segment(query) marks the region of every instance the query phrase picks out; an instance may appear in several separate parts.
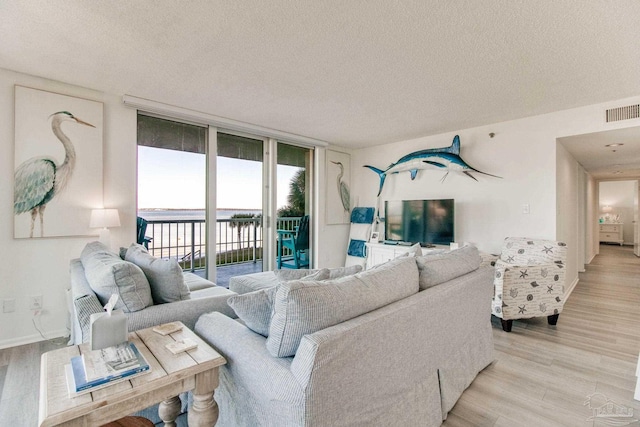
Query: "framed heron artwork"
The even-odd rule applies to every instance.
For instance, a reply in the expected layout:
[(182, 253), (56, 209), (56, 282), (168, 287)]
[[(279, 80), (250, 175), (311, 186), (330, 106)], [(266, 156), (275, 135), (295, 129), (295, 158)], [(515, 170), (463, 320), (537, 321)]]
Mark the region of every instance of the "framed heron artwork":
[(95, 235), (96, 231), (89, 228), (91, 209), (103, 207), (103, 103), (15, 85), (15, 158), (14, 181), (14, 238), (34, 238)]
[(350, 223), (351, 202), (350, 189), (350, 154), (331, 150), (326, 150), (326, 175), (327, 179), (326, 190), (326, 224), (346, 224)]

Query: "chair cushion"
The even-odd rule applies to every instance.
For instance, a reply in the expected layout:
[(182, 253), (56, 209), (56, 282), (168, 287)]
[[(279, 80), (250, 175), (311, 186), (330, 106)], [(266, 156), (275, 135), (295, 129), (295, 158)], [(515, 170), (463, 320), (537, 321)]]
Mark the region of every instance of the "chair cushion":
[(154, 257), (150, 255), (144, 246), (137, 244), (132, 244), (128, 249), (125, 256), (125, 260), (133, 263), (142, 269), (147, 278), (151, 288), (151, 295), (155, 304), (168, 303), (183, 300), (190, 299), (190, 293), (189, 289), (185, 283), (182, 270), (175, 259), (163, 259)]
[(303, 336), (337, 324), (409, 296), (418, 292), (418, 272), (415, 259), (406, 257), (389, 262), (380, 268), (321, 283), (317, 282), (289, 281), (278, 286), (274, 302), (274, 313), (270, 326), (267, 341), (267, 348), (270, 354), (276, 357), (287, 357), (295, 354)]
[[(255, 332), (266, 337), (269, 335), (269, 327), (271, 320), (273, 308), (273, 300), (278, 286), (272, 286), (272, 287), (230, 297), (227, 302), (234, 310), (238, 316), (245, 324), (249, 328)], [(322, 281), (330, 278), (329, 269), (323, 269), (304, 277), (300, 278), (301, 281)]]
[(445, 253), (431, 255), (419, 256), (415, 258), (419, 269), (420, 285), (420, 291), (450, 280), (468, 273), (479, 268), (482, 260), (476, 247), (472, 246), (465, 246), (465, 247)]
[(125, 312), (133, 312), (141, 310), (153, 304), (149, 282), (141, 269), (132, 263), (123, 260), (116, 254), (110, 251), (104, 245), (93, 242), (86, 246), (81, 255), (81, 260), (87, 281), (102, 305), (106, 304), (111, 296), (116, 293), (119, 297), (114, 309), (121, 309)]

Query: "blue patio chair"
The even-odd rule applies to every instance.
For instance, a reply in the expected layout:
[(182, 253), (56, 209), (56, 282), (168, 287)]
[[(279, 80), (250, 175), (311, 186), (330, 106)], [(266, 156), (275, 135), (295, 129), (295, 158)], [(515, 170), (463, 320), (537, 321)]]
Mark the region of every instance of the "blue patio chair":
[[(297, 269), (309, 267), (309, 216), (307, 215), (302, 217), (296, 230), (277, 230), (278, 234), (278, 244), (277, 265), (279, 269), (284, 268)], [(284, 248), (288, 248), (292, 255), (284, 256), (283, 254)]]
[(145, 236), (146, 231), (148, 223), (144, 218), (137, 217), (137, 243), (143, 246), (148, 249), (148, 245), (152, 238)]

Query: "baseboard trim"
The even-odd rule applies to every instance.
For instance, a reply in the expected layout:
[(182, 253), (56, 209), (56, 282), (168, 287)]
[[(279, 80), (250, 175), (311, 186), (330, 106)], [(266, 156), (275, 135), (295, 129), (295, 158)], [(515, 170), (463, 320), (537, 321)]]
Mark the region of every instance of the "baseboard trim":
[[(31, 344), (36, 342), (45, 341), (40, 334), (36, 334), (32, 335), (26, 336), (5, 340), (0, 341), (0, 349), (3, 349), (22, 345)], [(68, 337), (68, 331), (66, 328), (55, 331), (48, 331), (46, 334), (49, 338), (46, 340), (50, 340), (62, 337)]]
[(569, 286), (565, 291), (565, 302), (566, 302), (572, 292), (575, 288), (578, 282), (579, 282), (579, 278), (576, 278)]

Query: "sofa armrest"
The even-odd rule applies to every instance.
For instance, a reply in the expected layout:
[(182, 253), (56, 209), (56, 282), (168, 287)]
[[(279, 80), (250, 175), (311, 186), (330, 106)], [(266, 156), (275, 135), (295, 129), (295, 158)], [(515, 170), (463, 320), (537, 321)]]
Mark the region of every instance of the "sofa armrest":
[(154, 305), (136, 312), (126, 313), (128, 320), (128, 327), (129, 331), (133, 331), (146, 328), (173, 321), (180, 321), (188, 328), (193, 330), (198, 318), (203, 314), (213, 312), (220, 312), (230, 317), (237, 317), (234, 311), (227, 303), (228, 298), (235, 294), (229, 291), (228, 294), (199, 298), (195, 298), (168, 303)]
[(102, 305), (94, 294), (90, 294), (74, 299), (74, 316), (80, 330), (81, 334), (74, 337), (74, 344), (80, 344), (84, 342), (89, 342), (90, 330), (90, 316), (95, 313), (102, 313), (104, 310)]
[(195, 327), (195, 332), (226, 358), (227, 363), (223, 368), (228, 369), (235, 385), (252, 395), (254, 399), (261, 401), (268, 405), (270, 401), (279, 400), (291, 402), (303, 398), (302, 389), (290, 371), (292, 358), (277, 358), (270, 355), (266, 347), (266, 338), (254, 332), (239, 322), (220, 313), (214, 312), (200, 317)]

